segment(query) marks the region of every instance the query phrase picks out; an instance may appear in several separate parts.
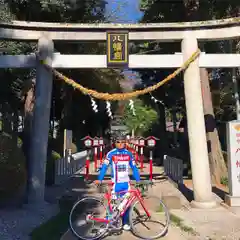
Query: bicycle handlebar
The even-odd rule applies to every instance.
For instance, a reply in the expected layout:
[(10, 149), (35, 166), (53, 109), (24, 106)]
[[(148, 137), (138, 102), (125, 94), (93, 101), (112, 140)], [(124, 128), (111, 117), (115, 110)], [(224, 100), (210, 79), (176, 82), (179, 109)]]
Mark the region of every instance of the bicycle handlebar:
[[(154, 185), (153, 181), (149, 180), (140, 180), (140, 181), (133, 183), (130, 182), (130, 185), (134, 186), (139, 185)], [(112, 181), (106, 180), (104, 180), (100, 182), (100, 185), (113, 185)], [(85, 183), (90, 184), (94, 183), (96, 181), (94, 180), (85, 180)]]
[[(151, 187), (155, 184), (150, 180), (142, 180), (134, 183), (130, 183), (130, 185), (135, 187), (136, 188), (140, 189), (141, 193), (143, 194), (148, 191), (149, 186)], [(112, 186), (114, 184), (110, 181), (108, 180), (102, 181), (99, 183), (100, 184), (95, 186), (98, 188), (100, 193), (104, 193), (108, 192), (109, 189), (104, 188), (103, 184), (104, 185)], [(95, 182), (94, 180), (86, 180), (84, 181), (88, 184), (91, 184)]]

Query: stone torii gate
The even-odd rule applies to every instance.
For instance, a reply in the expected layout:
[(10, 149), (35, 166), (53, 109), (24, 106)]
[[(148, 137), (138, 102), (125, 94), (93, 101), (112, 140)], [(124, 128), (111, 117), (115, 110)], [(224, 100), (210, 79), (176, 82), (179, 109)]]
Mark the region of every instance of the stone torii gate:
[[(198, 41), (211, 41), (240, 38), (240, 22), (239, 18), (233, 18), (224, 20), (200, 22), (174, 23), (138, 24), (70, 24), (14, 21), (10, 24), (4, 23), (0, 23), (0, 39), (9, 40), (32, 41), (38, 41), (38, 49), (40, 58), (45, 61), (54, 68), (107, 68), (106, 55), (63, 55), (58, 53), (54, 53), (54, 41), (107, 41), (106, 31), (113, 30), (117, 31), (121, 30), (125, 30), (129, 31), (129, 40), (155, 40), (165, 42), (182, 42), (182, 53), (169, 55), (129, 55), (129, 68), (139, 69), (144, 68), (177, 68), (181, 66), (198, 48)], [(198, 59), (191, 63), (184, 73), (184, 86), (187, 114), (191, 162), (194, 191), (194, 197), (193, 206), (201, 208), (208, 208), (215, 207), (216, 203), (212, 193), (207, 146), (200, 79), (200, 73), (199, 68), (232, 68), (240, 66), (240, 54), (209, 54), (201, 53)], [(34, 113), (33, 131), (31, 153), (30, 199), (32, 203), (44, 201), (45, 168), (46, 162), (49, 125), (48, 127), (51, 103), (52, 81), (52, 73), (37, 61), (35, 54), (30, 55), (0, 56), (0, 68), (37, 68), (36, 95), (36, 101)]]

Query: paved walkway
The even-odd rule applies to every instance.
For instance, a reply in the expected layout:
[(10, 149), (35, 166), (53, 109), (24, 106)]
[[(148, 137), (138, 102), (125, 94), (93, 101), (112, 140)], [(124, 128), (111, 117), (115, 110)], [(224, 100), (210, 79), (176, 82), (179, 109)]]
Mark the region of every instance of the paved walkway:
[[(184, 232), (179, 228), (173, 225), (171, 225), (167, 234), (167, 235), (159, 239), (166, 240), (191, 240), (193, 236), (190, 234)], [(115, 235), (106, 237), (102, 240), (139, 240), (139, 238), (134, 236), (133, 235), (131, 232), (123, 232), (121, 235), (117, 236)], [(77, 240), (79, 239), (75, 237), (69, 232), (68, 232), (60, 239), (63, 240)]]
[[(233, 209), (227, 209), (221, 206), (215, 209), (209, 210), (192, 209), (188, 201), (179, 191), (174, 185), (162, 177), (163, 169), (155, 166), (153, 170), (154, 172), (156, 185), (149, 191), (149, 194), (153, 194), (159, 196), (165, 201), (169, 208), (171, 213), (176, 219), (172, 221), (170, 228), (166, 236), (160, 239), (167, 240), (221, 240), (240, 240), (240, 209), (235, 209), (234, 213), (229, 210)], [(78, 176), (71, 179), (67, 188), (67, 194), (81, 198), (81, 197), (89, 195), (96, 195), (96, 189), (90, 186), (83, 185), (83, 181)], [(107, 240), (121, 240), (125, 239), (134, 240), (138, 239), (131, 234), (131, 232), (123, 232), (123, 234), (116, 236), (111, 236), (104, 238)], [(69, 230), (62, 236), (61, 240), (77, 240)], [(145, 163), (145, 169), (143, 177), (147, 177), (147, 169), (149, 169), (149, 165)], [(96, 177), (97, 173), (93, 173), (92, 177)], [(93, 167), (91, 164), (91, 172), (93, 172)]]
[[(163, 171), (162, 167), (153, 166), (153, 171), (155, 178), (154, 182), (156, 183), (153, 188), (149, 190), (149, 194), (153, 194), (160, 197), (173, 197), (173, 201), (177, 202), (177, 205), (181, 207), (188, 207), (188, 202), (184, 196), (168, 181), (163, 177)], [(177, 226), (171, 225), (168, 232), (166, 236), (160, 239), (173, 240), (171, 239), (176, 239), (180, 240), (189, 239), (189, 234), (181, 231)], [(84, 195), (98, 195), (94, 189), (94, 188), (85, 189), (81, 189), (81, 185), (79, 178), (76, 178), (72, 184), (72, 190), (69, 189), (69, 194), (84, 193)], [(120, 240), (127, 239), (132, 240), (139, 239), (131, 234), (131, 232), (124, 232), (120, 235), (116, 236), (117, 235), (105, 237), (104, 239), (109, 240), (113, 239)], [(62, 236), (61, 240), (77, 240), (77, 238), (72, 234), (70, 230)], [(145, 171), (140, 175), (144, 178), (148, 178), (148, 174), (147, 170), (149, 169), (149, 165), (145, 163), (144, 167)], [(97, 176), (95, 172), (91, 177), (93, 178)], [(91, 172), (93, 172), (93, 167), (91, 164)]]
[(182, 219), (185, 226), (187, 226), (193, 229), (200, 235), (192, 239), (198, 239), (221, 240), (240, 240), (240, 212), (236, 211), (234, 215), (230, 210), (220, 206), (217, 208), (208, 210), (198, 209), (189, 209), (188, 211), (180, 210), (171, 210), (171, 214), (172, 213)]

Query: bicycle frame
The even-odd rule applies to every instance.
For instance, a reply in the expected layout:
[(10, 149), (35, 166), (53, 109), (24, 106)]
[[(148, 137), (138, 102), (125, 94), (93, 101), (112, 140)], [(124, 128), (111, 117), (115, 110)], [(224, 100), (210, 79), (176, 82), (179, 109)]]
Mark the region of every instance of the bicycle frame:
[[(144, 200), (141, 195), (140, 191), (136, 188), (137, 189), (133, 189), (121, 191), (116, 194), (120, 195), (128, 192), (130, 193), (130, 196), (123, 210), (121, 211), (120, 216), (122, 217), (125, 213), (126, 211), (131, 205), (135, 200), (139, 200), (140, 203), (146, 213), (149, 218), (150, 216), (150, 214), (146, 208), (144, 204)], [(112, 197), (111, 191), (108, 192), (104, 194), (104, 198), (108, 200), (107, 201), (106, 211), (107, 213), (107, 208), (111, 213), (113, 212), (113, 208), (111, 203)], [(104, 218), (99, 218), (89, 217), (90, 220), (93, 220), (97, 222), (104, 223), (110, 223), (111, 221), (111, 220)]]

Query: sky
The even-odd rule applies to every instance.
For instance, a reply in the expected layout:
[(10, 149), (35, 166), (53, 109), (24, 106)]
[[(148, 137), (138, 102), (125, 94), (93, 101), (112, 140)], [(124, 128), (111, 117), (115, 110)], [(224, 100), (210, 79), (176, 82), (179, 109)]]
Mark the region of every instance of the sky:
[(136, 23), (142, 17), (142, 13), (139, 8), (140, 3), (139, 5), (140, 0), (108, 0), (107, 9), (106, 8), (107, 16), (110, 15), (112, 16), (111, 20), (115, 23), (119, 22), (130, 23)]

